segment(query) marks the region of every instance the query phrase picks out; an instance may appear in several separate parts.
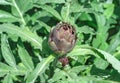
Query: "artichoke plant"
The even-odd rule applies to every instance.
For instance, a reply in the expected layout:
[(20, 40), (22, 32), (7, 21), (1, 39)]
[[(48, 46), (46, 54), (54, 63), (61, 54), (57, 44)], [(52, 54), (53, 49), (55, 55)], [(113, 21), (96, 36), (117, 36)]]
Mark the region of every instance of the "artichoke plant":
[(52, 28), (50, 33), (48, 42), (50, 47), (55, 53), (60, 53), (58, 54), (63, 55), (71, 51), (75, 45), (77, 37), (76, 36), (76, 32), (75, 28), (71, 25), (67, 23), (62, 22), (58, 23), (54, 28)]

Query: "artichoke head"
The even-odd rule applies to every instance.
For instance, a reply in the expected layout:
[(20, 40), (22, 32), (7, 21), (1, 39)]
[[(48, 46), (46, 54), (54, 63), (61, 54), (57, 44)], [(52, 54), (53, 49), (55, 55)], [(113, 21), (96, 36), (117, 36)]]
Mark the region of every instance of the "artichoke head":
[(59, 23), (53, 28), (51, 30), (48, 41), (50, 47), (54, 52), (59, 54), (62, 55), (63, 55), (71, 51), (75, 45), (77, 37), (76, 36), (76, 32), (75, 28), (71, 25), (67, 23), (61, 22)]

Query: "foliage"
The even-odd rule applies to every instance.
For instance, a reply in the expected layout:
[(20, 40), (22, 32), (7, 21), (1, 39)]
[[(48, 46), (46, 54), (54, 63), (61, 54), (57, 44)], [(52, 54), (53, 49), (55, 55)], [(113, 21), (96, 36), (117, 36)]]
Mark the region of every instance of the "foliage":
[[(0, 44), (1, 48), (0, 49), (0, 83), (81, 83), (119, 83), (120, 81), (119, 76), (120, 78), (120, 10), (119, 12), (120, 4), (120, 0), (0, 0), (0, 40), (1, 38)], [(75, 48), (70, 52), (66, 55), (69, 59), (69, 64), (65, 66), (62, 66), (58, 59), (58, 55), (54, 54), (51, 50), (48, 45), (48, 39), (49, 33), (51, 28), (61, 21), (69, 23), (75, 27), (77, 32), (77, 42)]]

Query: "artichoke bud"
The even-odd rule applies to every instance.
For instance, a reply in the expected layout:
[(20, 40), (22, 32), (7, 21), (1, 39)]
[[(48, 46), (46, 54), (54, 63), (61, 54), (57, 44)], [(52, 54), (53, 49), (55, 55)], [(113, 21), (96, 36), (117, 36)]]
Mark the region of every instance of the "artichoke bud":
[(58, 23), (54, 28), (52, 28), (50, 33), (48, 42), (50, 47), (54, 52), (59, 54), (62, 55), (63, 55), (71, 51), (75, 45), (77, 37), (76, 36), (76, 32), (75, 28), (71, 25), (67, 23), (62, 22)]

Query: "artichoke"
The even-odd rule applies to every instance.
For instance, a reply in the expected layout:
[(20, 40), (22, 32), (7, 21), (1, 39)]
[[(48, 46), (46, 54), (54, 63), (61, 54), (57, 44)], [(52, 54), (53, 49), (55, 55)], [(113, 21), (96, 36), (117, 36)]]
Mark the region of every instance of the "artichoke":
[(59, 60), (62, 64), (63, 67), (67, 65), (69, 62), (69, 61), (68, 57), (62, 57), (60, 58), (59, 59)]
[(61, 22), (59, 23), (53, 28), (51, 30), (48, 41), (50, 47), (54, 52), (59, 54), (62, 55), (63, 55), (71, 51), (75, 45), (77, 37), (76, 36), (76, 32), (75, 28), (71, 25), (67, 23)]

